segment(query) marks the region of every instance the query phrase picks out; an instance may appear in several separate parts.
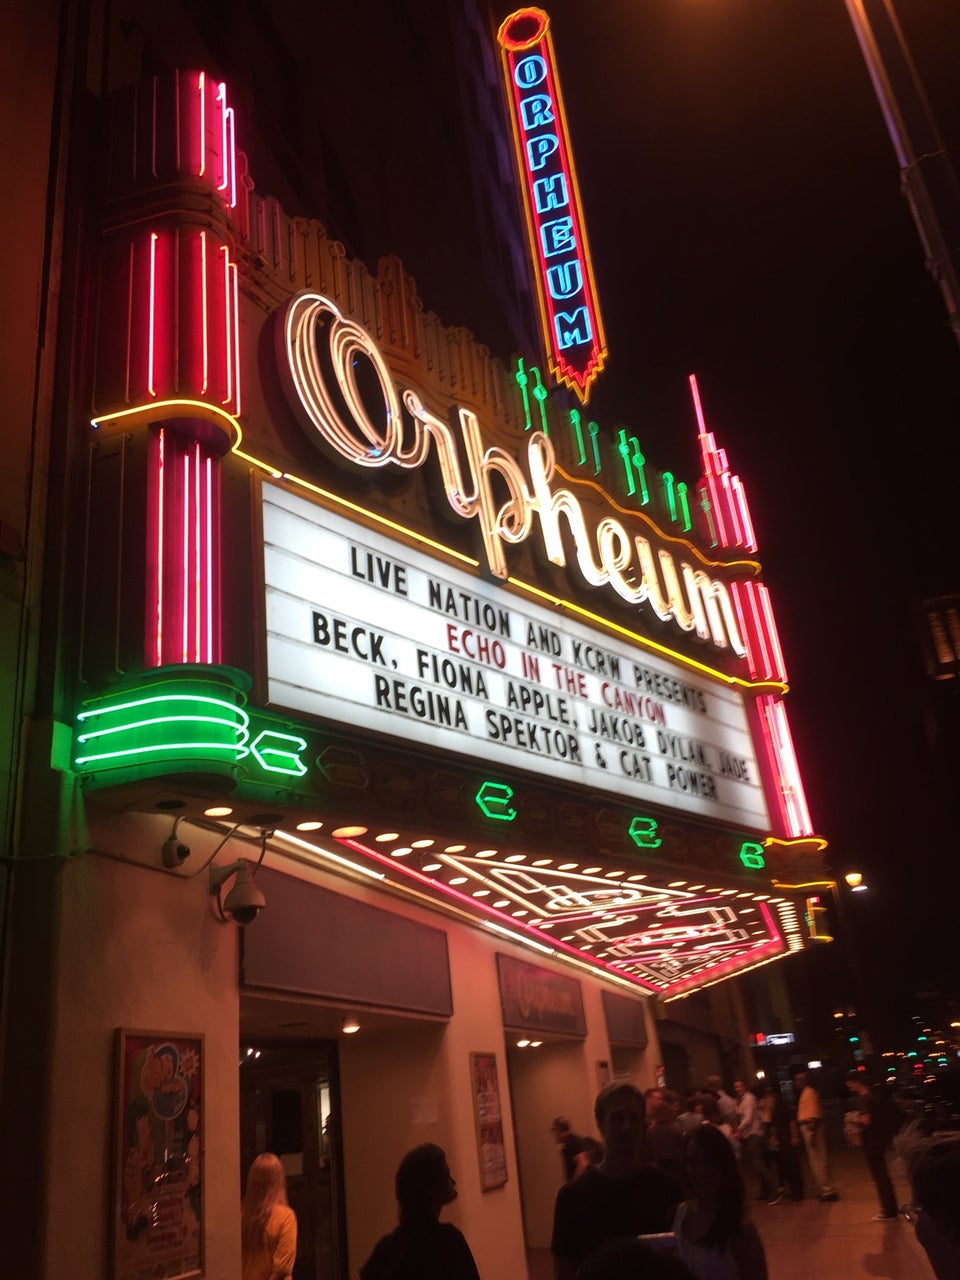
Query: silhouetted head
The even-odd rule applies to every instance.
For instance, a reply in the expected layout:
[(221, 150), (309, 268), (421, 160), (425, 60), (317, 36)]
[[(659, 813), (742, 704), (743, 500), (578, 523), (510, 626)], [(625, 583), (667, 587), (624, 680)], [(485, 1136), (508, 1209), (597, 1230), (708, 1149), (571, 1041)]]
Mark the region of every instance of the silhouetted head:
[(693, 1197), (715, 1204), (716, 1208), (710, 1227), (702, 1238), (703, 1243), (712, 1247), (723, 1248), (737, 1233), (744, 1217), (745, 1203), (743, 1183), (732, 1144), (721, 1130), (709, 1124), (702, 1124), (693, 1129), (686, 1135), (684, 1147), (684, 1178)]
[(275, 1154), (268, 1152), (256, 1157), (248, 1171), (241, 1211), (241, 1240), (243, 1250), (248, 1252), (259, 1248), (265, 1240), (268, 1221), (277, 1204), (287, 1204), (285, 1172), (280, 1160)]
[(395, 1185), (401, 1220), (420, 1218), (436, 1218), (443, 1206), (452, 1202), (457, 1196), (456, 1183), (450, 1172), (445, 1153), (438, 1145), (428, 1143), (415, 1147), (406, 1153), (397, 1169)]
[(954, 1280), (960, 1273), (960, 1134), (952, 1130), (927, 1135), (914, 1123), (900, 1133), (895, 1142), (895, 1151), (902, 1159), (911, 1188), (912, 1200), (912, 1216), (918, 1240), (926, 1252), (938, 1280)]

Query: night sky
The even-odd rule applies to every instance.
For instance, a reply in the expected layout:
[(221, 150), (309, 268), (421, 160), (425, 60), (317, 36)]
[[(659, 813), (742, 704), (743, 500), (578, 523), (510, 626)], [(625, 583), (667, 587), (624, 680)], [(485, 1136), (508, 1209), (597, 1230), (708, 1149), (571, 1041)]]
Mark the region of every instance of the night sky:
[[(956, 534), (960, 351), (900, 187), (896, 158), (843, 0), (609, 0), (597, 5), (552, 0), (549, 11), (610, 351), (609, 364), (591, 400), (592, 413), (603, 426), (630, 425), (651, 463), (692, 481), (699, 474), (695, 422), (685, 379), (697, 372), (707, 423), (747, 487), (767, 583), (772, 591), (791, 683), (787, 704), (815, 828), (831, 842), (828, 857), (837, 873), (861, 869), (871, 890), (847, 900), (847, 921), (881, 1036), (897, 1011), (910, 1011), (914, 991), (956, 990), (956, 799), (944, 795), (925, 747), (922, 670), (912, 610), (924, 592), (960, 588)], [(960, 158), (960, 7), (955, 0), (897, 0), (898, 13), (949, 154)], [(830, 986), (842, 949), (800, 961), (819, 984)]]

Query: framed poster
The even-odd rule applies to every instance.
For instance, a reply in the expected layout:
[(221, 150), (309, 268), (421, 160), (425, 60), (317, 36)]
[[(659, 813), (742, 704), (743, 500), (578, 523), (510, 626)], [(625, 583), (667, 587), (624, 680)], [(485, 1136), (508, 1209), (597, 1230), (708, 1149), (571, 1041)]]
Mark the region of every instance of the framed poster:
[(474, 1101), (480, 1169), (481, 1190), (485, 1191), (502, 1186), (507, 1182), (506, 1159), (495, 1053), (470, 1053), (471, 1084)]
[(203, 1065), (203, 1037), (199, 1035), (117, 1030), (116, 1104), (112, 1218), (113, 1240), (113, 1280), (174, 1280), (200, 1275), (203, 1269), (202, 1185)]

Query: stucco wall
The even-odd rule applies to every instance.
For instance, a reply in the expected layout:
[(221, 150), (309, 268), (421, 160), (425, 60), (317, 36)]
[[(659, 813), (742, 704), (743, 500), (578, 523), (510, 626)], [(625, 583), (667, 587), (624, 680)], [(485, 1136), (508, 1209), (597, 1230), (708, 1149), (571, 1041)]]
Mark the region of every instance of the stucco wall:
[[(115, 1029), (204, 1033), (205, 1083), (202, 1123), (206, 1245), (205, 1276), (210, 1280), (235, 1280), (239, 1272), (238, 1035), (237, 928), (214, 920), (205, 875), (186, 881), (87, 853), (65, 868), (50, 1120), (52, 1137), (48, 1184), (52, 1215), (47, 1227), (46, 1277), (50, 1280), (101, 1280), (110, 1273), (111, 1174), (114, 1138)], [(118, 853), (147, 849), (161, 820), (118, 821), (108, 844)]]

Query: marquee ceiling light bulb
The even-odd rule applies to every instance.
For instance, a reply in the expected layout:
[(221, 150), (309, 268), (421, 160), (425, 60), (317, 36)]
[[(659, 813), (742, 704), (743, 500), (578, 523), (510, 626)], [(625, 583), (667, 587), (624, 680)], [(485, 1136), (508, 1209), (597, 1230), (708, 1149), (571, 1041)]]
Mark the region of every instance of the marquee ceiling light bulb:
[(422, 838), (412, 842), (412, 847), (421, 849), (430, 847), (436, 842), (431, 838)]
[(385, 843), (390, 842), (399, 838), (399, 833), (395, 832), (387, 832), (378, 834), (375, 838), (375, 842)]
[(453, 854), (463, 852), (467, 847), (463, 844), (452, 844), (444, 848), (444, 852), (448, 854)]
[(360, 1025), (356, 1018), (351, 1015), (346, 1015), (343, 1020), (341, 1029), (344, 1034), (354, 1034), (360, 1030)]
[(313, 820), (301, 822), (296, 824), (296, 830), (301, 831), (310, 831), (319, 830), (323, 825), (322, 821)]
[(226, 817), (233, 813), (232, 807), (228, 806), (214, 806), (204, 810), (204, 815), (211, 818)]
[(358, 825), (349, 825), (336, 828), (331, 833), (334, 838), (347, 839), (359, 837), (367, 833), (368, 829), (366, 826)]
[(401, 846), (391, 851), (391, 857), (402, 857), (412, 853), (412, 848), (408, 846)]

